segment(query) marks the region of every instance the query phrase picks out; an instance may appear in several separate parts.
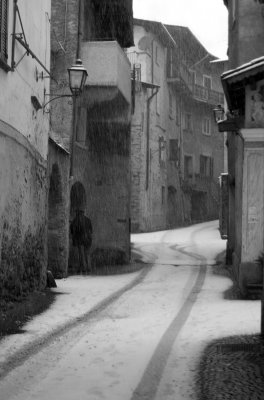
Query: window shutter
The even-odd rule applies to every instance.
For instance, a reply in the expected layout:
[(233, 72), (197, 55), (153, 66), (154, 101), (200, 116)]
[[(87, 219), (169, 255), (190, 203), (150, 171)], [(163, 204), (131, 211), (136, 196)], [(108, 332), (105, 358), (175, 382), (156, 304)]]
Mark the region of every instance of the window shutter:
[(7, 44), (8, 30), (8, 0), (0, 0), (0, 54), (6, 61), (8, 57), (8, 48)]

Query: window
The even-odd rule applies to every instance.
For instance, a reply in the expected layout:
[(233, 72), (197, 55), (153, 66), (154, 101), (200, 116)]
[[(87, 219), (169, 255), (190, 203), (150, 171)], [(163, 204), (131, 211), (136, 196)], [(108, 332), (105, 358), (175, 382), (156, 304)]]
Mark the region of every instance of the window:
[(191, 83), (192, 85), (196, 84), (196, 71), (194, 71), (190, 70), (190, 75)]
[(166, 154), (166, 143), (163, 137), (160, 137), (159, 140), (159, 160), (161, 164), (165, 163), (166, 157), (165, 158)]
[(211, 133), (211, 122), (210, 118), (206, 117), (203, 119), (203, 123), (202, 130), (203, 134), (208, 135), (212, 134)]
[(192, 115), (190, 113), (186, 113), (184, 119), (184, 129), (187, 131), (191, 132), (192, 130)]
[(178, 161), (178, 139), (170, 139), (169, 142), (169, 157), (170, 161)]
[(8, 35), (8, 0), (0, 0), (0, 59), (6, 63), (7, 63), (8, 55), (8, 45), (7, 41)]
[(184, 177), (185, 179), (189, 179), (193, 177), (193, 160), (192, 156), (184, 156)]
[(200, 173), (202, 176), (213, 177), (213, 158), (208, 156), (201, 155), (200, 158)]
[(212, 88), (212, 78), (210, 76), (204, 75), (203, 78), (203, 86), (209, 90), (213, 89)]

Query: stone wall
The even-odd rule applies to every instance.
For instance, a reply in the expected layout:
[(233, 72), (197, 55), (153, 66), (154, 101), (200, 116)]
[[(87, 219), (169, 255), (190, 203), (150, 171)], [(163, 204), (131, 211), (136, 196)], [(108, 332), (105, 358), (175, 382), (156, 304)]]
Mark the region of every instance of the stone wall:
[(0, 298), (13, 299), (26, 294), (31, 291), (44, 288), (46, 283), (47, 246), (46, 237), (46, 204), (47, 198), (46, 163), (24, 137), (18, 132), (2, 122), (0, 128), (0, 200), (0, 242), (1, 246), (0, 283)]

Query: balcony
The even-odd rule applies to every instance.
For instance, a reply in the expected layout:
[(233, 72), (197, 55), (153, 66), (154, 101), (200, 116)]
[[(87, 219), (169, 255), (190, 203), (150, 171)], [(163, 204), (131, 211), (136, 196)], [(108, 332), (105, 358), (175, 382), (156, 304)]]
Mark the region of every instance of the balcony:
[(130, 67), (130, 63), (126, 55), (116, 41), (94, 41), (90, 42), (82, 42), (81, 47), (81, 57), (84, 66), (88, 72), (88, 76), (85, 87), (89, 89), (85, 91), (84, 95), (87, 102), (99, 102), (112, 102), (116, 100), (119, 105), (129, 105), (131, 102), (131, 90)]
[(185, 64), (181, 63), (176, 63), (172, 64), (169, 64), (167, 70), (167, 82), (172, 85), (182, 93), (185, 93), (191, 95), (191, 75), (188, 68)]
[(213, 105), (215, 105), (219, 104), (224, 105), (224, 94), (210, 89), (204, 87), (196, 84), (195, 83), (192, 87), (192, 91), (194, 99), (203, 102), (209, 103)]

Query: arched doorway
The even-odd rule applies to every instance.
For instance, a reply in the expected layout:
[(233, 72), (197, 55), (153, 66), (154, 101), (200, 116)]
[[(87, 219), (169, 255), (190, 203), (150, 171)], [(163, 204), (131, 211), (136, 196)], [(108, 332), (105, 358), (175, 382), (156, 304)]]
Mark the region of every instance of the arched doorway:
[(76, 210), (80, 209), (85, 211), (86, 207), (86, 195), (85, 190), (83, 186), (80, 182), (76, 182), (72, 187), (71, 189), (70, 196), (70, 221), (74, 218)]
[(61, 176), (58, 164), (56, 162), (52, 167), (49, 184), (48, 209), (48, 267), (56, 278), (61, 278), (67, 275), (67, 265), (66, 261), (67, 257), (67, 240), (65, 243), (65, 227), (67, 223), (65, 220), (65, 205), (63, 199), (63, 188)]
[[(76, 212), (76, 210), (86, 210), (86, 193), (84, 187), (81, 182), (77, 182), (72, 186), (70, 194), (70, 224), (73, 219), (74, 219)], [(77, 271), (79, 266), (77, 264), (78, 260), (77, 249), (72, 246), (72, 240), (71, 235), (70, 233), (69, 244), (69, 258), (68, 267), (70, 272), (75, 272)]]

